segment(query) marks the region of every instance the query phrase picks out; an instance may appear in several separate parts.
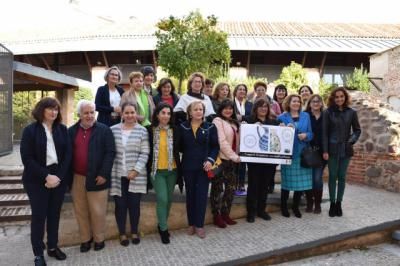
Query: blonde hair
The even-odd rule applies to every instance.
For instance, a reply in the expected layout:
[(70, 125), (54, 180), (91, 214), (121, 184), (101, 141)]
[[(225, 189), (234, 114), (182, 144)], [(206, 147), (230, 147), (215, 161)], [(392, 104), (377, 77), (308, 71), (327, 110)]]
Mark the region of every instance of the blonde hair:
[(107, 70), (104, 75), (104, 79), (107, 83), (108, 82), (108, 78), (109, 74), (112, 70), (114, 70), (118, 72), (118, 82), (120, 82), (122, 78), (122, 73), (118, 67), (116, 66), (112, 66), (108, 69)]
[(129, 79), (129, 83), (132, 84), (132, 80), (137, 78), (141, 78), (143, 79), (144, 77), (142, 73), (140, 72), (131, 72), (128, 77)]

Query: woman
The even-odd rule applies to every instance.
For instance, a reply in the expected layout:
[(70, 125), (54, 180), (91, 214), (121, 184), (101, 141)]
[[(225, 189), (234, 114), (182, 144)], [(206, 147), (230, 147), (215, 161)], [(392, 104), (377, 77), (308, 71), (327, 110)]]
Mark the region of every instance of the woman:
[(205, 238), (204, 222), (206, 209), (209, 183), (207, 172), (211, 170), (219, 152), (218, 137), (216, 127), (211, 123), (204, 121), (205, 113), (205, 105), (200, 101), (194, 101), (187, 107), (188, 120), (184, 122), (180, 125), (180, 149), (182, 153), (182, 168), (186, 191), (186, 205), (189, 227), (187, 231), (189, 235), (197, 234), (198, 237)]
[(58, 248), (58, 232), (61, 207), (63, 202), (66, 189), (67, 180), (67, 174), (71, 160), (71, 152), (67, 129), (61, 122), (60, 104), (57, 99), (49, 97), (45, 97), (38, 102), (32, 112), (32, 116), (36, 121), (26, 127), (23, 132), (20, 147), (21, 158), (24, 168), (22, 179), (24, 187), (28, 195), (32, 212), (31, 221), (31, 243), (35, 259), (34, 258), (35, 265), (46, 265), (43, 253), (45, 246), (43, 239), (45, 231), (45, 223), (47, 230), (47, 252), (49, 257), (54, 257), (58, 260), (65, 260), (67, 255)]
[(265, 82), (261, 81), (257, 81), (254, 85), (254, 87), (255, 97), (254, 102), (257, 100), (262, 98), (267, 100), (269, 102), (272, 112), (273, 115), (277, 116), (282, 113), (280, 111), (279, 105), (268, 96), (266, 92), (267, 92), (267, 85)]
[(136, 119), (141, 125), (145, 127), (149, 126), (153, 111), (155, 107), (153, 100), (150, 94), (147, 93), (143, 88), (143, 74), (139, 72), (132, 72), (129, 74), (130, 90), (125, 92), (122, 96), (121, 103), (121, 107), (125, 102), (130, 102), (134, 104), (138, 107), (136, 114)]
[(162, 102), (157, 105), (152, 120), (152, 125), (149, 131), (150, 151), (150, 155), (148, 163), (150, 174), (150, 179), (156, 193), (157, 205), (156, 210), (158, 222), (158, 230), (163, 244), (168, 244), (170, 243), (168, 227), (167, 223), (172, 201), (172, 196), (177, 182), (182, 189), (183, 185), (181, 174), (179, 150), (179, 140), (178, 131), (174, 125), (172, 108), (168, 103)]
[(177, 104), (174, 108), (175, 116), (177, 125), (179, 125), (183, 122), (187, 120), (187, 109), (190, 104), (195, 101), (200, 101), (204, 104), (205, 108), (204, 113), (205, 111), (205, 117), (209, 117), (209, 120), (211, 120), (215, 114), (210, 98), (206, 95), (203, 94), (203, 89), (205, 85), (205, 79), (203, 74), (199, 72), (194, 72), (189, 78), (187, 88), (187, 94), (181, 96)]
[(313, 94), (313, 91), (310, 86), (306, 85), (303, 85), (299, 88), (298, 93), (302, 99), (302, 109), (304, 110), (306, 107), (307, 102), (312, 94)]
[(278, 103), (280, 111), (280, 113), (282, 113), (284, 112), (283, 107), (283, 102), (285, 98), (286, 98), (288, 94), (286, 86), (282, 84), (280, 84), (275, 87), (273, 96), (273, 100)]
[(287, 126), (295, 128), (294, 144), (292, 156), (292, 161), (291, 165), (282, 165), (281, 168), (282, 179), (281, 188), (281, 212), (284, 217), (290, 217), (287, 207), (287, 201), (290, 191), (294, 191), (292, 210), (297, 218), (301, 218), (301, 214), (299, 208), (302, 193), (304, 190), (308, 198), (312, 188), (312, 168), (303, 168), (300, 164), (300, 156), (304, 147), (306, 147), (313, 137), (313, 136), (309, 114), (301, 111), (301, 96), (294, 94), (287, 96), (283, 104), (285, 112), (278, 117), (278, 120)]
[(118, 86), (118, 85), (122, 78), (122, 74), (118, 67), (113, 66), (107, 70), (104, 75), (105, 85), (98, 88), (95, 99), (96, 110), (98, 113), (97, 121), (110, 126), (120, 123), (120, 111), (121, 113), (120, 105), (121, 97), (124, 92), (122, 88)]
[[(274, 178), (276, 165), (275, 164), (259, 163), (247, 163), (248, 167), (248, 186), (246, 203), (247, 211), (247, 222), (252, 223), (255, 221), (255, 215), (265, 220), (269, 220), (271, 219), (270, 215), (266, 211), (266, 205), (268, 189), (269, 185)], [(259, 124), (261, 129), (261, 125), (279, 125), (279, 123), (274, 117), (271, 110), (269, 102), (265, 98), (261, 98), (254, 103), (251, 115), (245, 118), (245, 121), (250, 124)]]
[[(350, 160), (354, 153), (353, 146), (359, 138), (361, 133), (361, 130), (356, 111), (349, 107), (351, 101), (350, 96), (344, 87), (339, 87), (334, 90), (331, 93), (328, 100), (328, 108), (323, 113), (323, 159), (328, 160), (329, 174), (329, 186), (330, 204), (329, 217), (340, 216), (343, 214), (341, 204), (343, 198), (345, 186), (347, 168), (349, 164)], [(336, 179), (338, 182), (337, 199), (336, 197)]]
[[(238, 84), (234, 89), (233, 93), (234, 103), (234, 111), (236, 115), (238, 121), (241, 122), (245, 116), (251, 115), (252, 106), (253, 106), (252, 102), (248, 101), (247, 99), (248, 87), (244, 84)], [(246, 163), (243, 162), (239, 164), (238, 171), (238, 178), (236, 184), (236, 190), (235, 194), (238, 196), (242, 196), (246, 195), (245, 184)]]
[(229, 84), (225, 82), (219, 82), (216, 86), (213, 94), (212, 101), (213, 108), (216, 113), (218, 111), (222, 101), (226, 99), (231, 99), (231, 94)]
[[(225, 228), (227, 224), (232, 225), (237, 223), (230, 218), (230, 213), (236, 181), (237, 165), (240, 161), (240, 157), (238, 156), (239, 140), (239, 126), (234, 109), (234, 104), (230, 99), (226, 99), (221, 102), (218, 110), (217, 115), (213, 122), (217, 129), (219, 144), (220, 147), (219, 156), (222, 161), (222, 175), (215, 176), (212, 180), (211, 193), (210, 198), (212, 211), (214, 218), (214, 224), (221, 228)], [(220, 197), (223, 192), (222, 198)]]
[(111, 186), (110, 195), (113, 196), (115, 204), (115, 216), (120, 237), (120, 244), (124, 246), (129, 246), (129, 241), (126, 235), (126, 223), (127, 213), (129, 209), (132, 244), (139, 244), (140, 240), (138, 232), (138, 226), (140, 214), (140, 205), (141, 195), (146, 193), (147, 181), (147, 170), (146, 165), (149, 155), (149, 148), (148, 133), (146, 129), (137, 122), (137, 116), (136, 105), (131, 102), (126, 102), (121, 105), (122, 119), (122, 123), (112, 126), (111, 129), (115, 140), (116, 154), (111, 175)]
[(157, 95), (153, 96), (153, 100), (156, 107), (160, 102), (164, 102), (168, 103), (171, 107), (175, 107), (175, 106), (178, 102), (179, 98), (177, 94), (175, 92), (175, 87), (173, 84), (171, 79), (167, 78), (162, 78), (164, 79), (161, 79), (157, 88)]
[[(323, 100), (321, 96), (317, 94), (313, 94), (307, 103), (306, 108), (306, 112), (310, 115), (312, 132), (313, 132), (313, 138), (310, 143), (312, 147), (320, 152), (322, 158), (322, 134), (323, 136), (322, 124), (323, 122), (322, 113), (324, 106)], [(315, 203), (314, 213), (317, 214), (321, 213), (321, 205), (323, 190), (323, 178), (322, 180), (323, 173), (325, 166), (325, 162), (324, 165), (320, 167), (312, 169), (312, 187), (313, 189), (312, 194), (308, 193), (307, 201), (307, 205), (306, 212), (313, 212), (313, 206)]]

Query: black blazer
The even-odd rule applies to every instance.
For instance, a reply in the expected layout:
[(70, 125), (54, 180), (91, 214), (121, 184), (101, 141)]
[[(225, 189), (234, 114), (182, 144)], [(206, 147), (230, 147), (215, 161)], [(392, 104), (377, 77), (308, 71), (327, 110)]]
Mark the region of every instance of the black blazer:
[[(95, 99), (96, 111), (98, 111), (98, 114), (97, 121), (102, 123), (110, 127), (111, 126), (120, 122), (118, 118), (118, 120), (112, 120), (111, 118), (111, 114), (114, 110), (110, 103), (109, 96), (110, 98), (109, 88), (107, 84), (103, 85), (105, 86), (100, 86), (97, 91)], [(119, 93), (121, 97), (124, 92), (122, 88), (117, 86), (116, 88)]]
[[(42, 124), (38, 122), (34, 122), (26, 127), (23, 132), (20, 147), (20, 152), (22, 161), (24, 168), (22, 179), (24, 183), (34, 183), (43, 184), (46, 182), (46, 178), (49, 173), (48, 169), (46, 167), (47, 145), (47, 139), (45, 130)], [(61, 179), (61, 184), (67, 183), (67, 177), (72, 155), (71, 151), (71, 147), (66, 126), (62, 124), (54, 124), (52, 130), (53, 138), (56, 150), (58, 161), (57, 171), (55, 175)]]
[[(96, 122), (93, 126), (89, 141), (88, 154), (88, 169), (86, 177), (86, 191), (98, 191), (106, 189), (110, 187), (111, 172), (116, 151), (114, 137), (110, 128), (103, 124)], [(72, 149), (73, 151), (74, 142), (80, 122), (78, 122), (68, 129)], [(96, 176), (103, 176), (107, 181), (102, 185), (96, 185)], [(71, 183), (72, 185), (73, 171), (73, 167), (71, 164), (70, 170)]]

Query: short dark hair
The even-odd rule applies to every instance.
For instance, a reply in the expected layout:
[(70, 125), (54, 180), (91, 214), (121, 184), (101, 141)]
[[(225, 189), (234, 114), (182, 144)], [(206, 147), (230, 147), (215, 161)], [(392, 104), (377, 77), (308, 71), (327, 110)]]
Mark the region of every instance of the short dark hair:
[(277, 96), (276, 97), (277, 90), (280, 90), (281, 89), (285, 91), (285, 97), (287, 97), (288, 93), (286, 86), (284, 84), (280, 84), (276, 86), (274, 90), (273, 97), (274, 100), (277, 101), (278, 101)]
[(171, 87), (171, 96), (175, 91), (175, 87), (171, 79), (169, 78), (163, 78), (159, 81), (159, 85), (157, 86), (157, 90), (160, 96), (161, 96), (161, 92), (162, 86), (163, 88), (166, 84), (170, 83)]
[(36, 104), (33, 110), (32, 111), (32, 117), (38, 122), (42, 123), (44, 119), (44, 110), (47, 108), (56, 108), (58, 109), (58, 113), (56, 118), (54, 122), (54, 124), (58, 124), (62, 122), (61, 110), (61, 106), (59, 101), (55, 98), (51, 97), (44, 97), (38, 102)]
[(267, 89), (267, 84), (263, 81), (256, 81), (253, 86), (254, 91), (255, 91), (257, 87), (261, 86), (265, 88), (266, 91)]
[(336, 106), (335, 99), (335, 95), (338, 91), (342, 91), (344, 93), (345, 97), (345, 101), (343, 105), (345, 107), (349, 107), (349, 106), (351, 103), (351, 98), (348, 92), (346, 87), (337, 87), (337, 88), (333, 90), (330, 94), (328, 98), (328, 104), (327, 102), (328, 107), (331, 107)]
[(254, 119), (257, 119), (257, 112), (258, 108), (262, 107), (262, 106), (266, 105), (268, 106), (268, 110), (267, 117), (268, 119), (272, 119), (273, 117), (273, 113), (271, 111), (271, 106), (269, 102), (269, 101), (264, 98), (258, 98), (254, 103), (252, 108), (251, 115)]
[(208, 78), (206, 78), (205, 83), (205, 85), (212, 85), (213, 86), (214, 85), (214, 81)]
[(232, 116), (229, 118), (233, 119), (231, 120), (237, 127), (238, 130), (239, 128), (239, 123), (237, 120), (236, 112), (234, 110), (234, 103), (232, 100), (228, 99), (224, 99), (221, 103), (217, 111), (217, 117), (219, 117), (222, 119), (227, 120), (225, 119), (227, 118), (223, 117), (222, 112), (224, 109), (229, 107), (233, 109)]
[(298, 94), (300, 95), (301, 94), (301, 90), (304, 88), (307, 88), (310, 92), (310, 94), (313, 94), (313, 91), (309, 85), (302, 85), (298, 90)]
[(152, 116), (152, 121), (151, 125), (154, 127), (156, 127), (159, 125), (159, 121), (157, 116), (161, 111), (162, 109), (167, 108), (170, 110), (171, 117), (169, 123), (167, 123), (171, 126), (174, 125), (174, 117), (173, 108), (168, 104), (164, 102), (160, 102), (156, 107)]

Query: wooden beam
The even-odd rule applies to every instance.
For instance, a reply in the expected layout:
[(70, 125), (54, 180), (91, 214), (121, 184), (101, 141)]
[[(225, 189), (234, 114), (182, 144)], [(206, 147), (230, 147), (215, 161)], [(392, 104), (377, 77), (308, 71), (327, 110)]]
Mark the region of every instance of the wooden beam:
[(29, 84), (14, 84), (13, 86), (13, 90), (16, 91), (55, 91), (59, 89), (53, 86), (41, 84), (31, 83)]
[(47, 61), (43, 55), (40, 55), (39, 57), (44, 65), (45, 65), (47, 70), (51, 70), (51, 68)]
[(305, 65), (305, 64), (308, 52), (306, 50), (303, 55), (302, 64), (303, 68)]
[(246, 67), (247, 71), (247, 76), (249, 76), (250, 72), (250, 64), (251, 52), (252, 51), (248, 50), (247, 57)]
[(24, 55), (24, 61), (29, 64), (32, 65), (33, 65), (32, 62), (28, 56), (29, 55)]
[(87, 52), (83, 52), (84, 54), (85, 59), (88, 66), (89, 71), (91, 74), (92, 68), (92, 67), (89, 56), (88, 56)]
[(152, 50), (152, 54), (153, 60), (154, 69), (157, 69), (157, 64), (158, 66), (157, 61), (155, 50)]
[(19, 73), (21, 72), (14, 71), (14, 76), (19, 79), (23, 80), (27, 80), (32, 81), (35, 83), (39, 84), (52, 86), (56, 88), (61, 88), (61, 89), (66, 87), (66, 85), (62, 83), (56, 81), (50, 80), (35, 76), (24, 73)]
[(109, 67), (109, 65), (105, 51), (102, 51), (103, 61), (104, 59), (105, 65), (108, 69)]
[(327, 55), (327, 52), (324, 52), (324, 53), (321, 64), (319, 71), (319, 75), (321, 79), (322, 77), (324, 68)]

